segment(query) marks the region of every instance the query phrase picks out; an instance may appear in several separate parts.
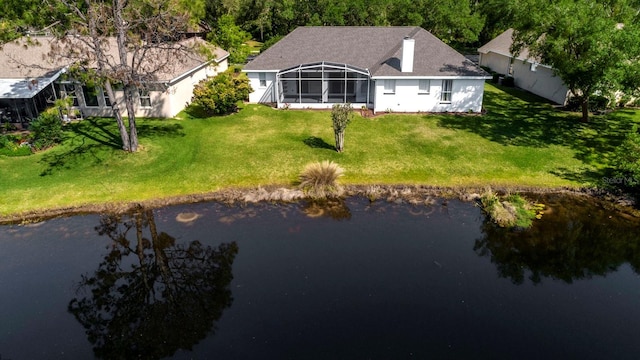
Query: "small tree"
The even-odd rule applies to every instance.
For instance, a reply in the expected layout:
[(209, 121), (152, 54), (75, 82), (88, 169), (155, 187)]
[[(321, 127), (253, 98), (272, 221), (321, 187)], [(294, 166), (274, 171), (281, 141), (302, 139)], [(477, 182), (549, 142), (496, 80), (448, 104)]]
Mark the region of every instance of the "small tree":
[(333, 105), (332, 112), (332, 118), (336, 144), (336, 152), (342, 152), (344, 147), (344, 133), (347, 126), (353, 118), (352, 108), (351, 104), (347, 103), (345, 104), (337, 104)]
[(219, 115), (231, 113), (237, 109), (237, 102), (246, 99), (253, 90), (250, 85), (247, 77), (244, 73), (236, 74), (230, 69), (212, 78), (205, 79), (199, 82), (194, 88), (192, 100), (192, 104), (202, 107), (206, 113)]

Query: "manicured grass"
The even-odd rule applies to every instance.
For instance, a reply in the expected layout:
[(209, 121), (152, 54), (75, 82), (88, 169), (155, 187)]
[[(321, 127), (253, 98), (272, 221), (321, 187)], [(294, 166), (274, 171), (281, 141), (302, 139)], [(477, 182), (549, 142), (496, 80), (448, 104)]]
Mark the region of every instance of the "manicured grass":
[(329, 111), (311, 111), (277, 110), (261, 105), (248, 105), (238, 113), (230, 116), (201, 119), (184, 113), (176, 120), (139, 120), (141, 151), (135, 154), (126, 154), (119, 150), (115, 121), (108, 119), (91, 119), (68, 125), (64, 144), (52, 150), (26, 157), (12, 158), (0, 156), (0, 215), (40, 209), (108, 202), (138, 201), (180, 195), (209, 192), (228, 187), (253, 187), (276, 184), (292, 187), (307, 163), (325, 160), (334, 161), (346, 170), (342, 184), (421, 184), (441, 186), (473, 187), (486, 185), (503, 186), (559, 187), (597, 186), (605, 175), (612, 150), (619, 144), (632, 122), (640, 120), (640, 112), (627, 110), (593, 118), (589, 124), (580, 123), (579, 115), (560, 112), (536, 98), (516, 90), (504, 90), (487, 84), (485, 100), (486, 116), (458, 115), (392, 114), (369, 118), (356, 117), (346, 130), (344, 154), (333, 151), (333, 133)]

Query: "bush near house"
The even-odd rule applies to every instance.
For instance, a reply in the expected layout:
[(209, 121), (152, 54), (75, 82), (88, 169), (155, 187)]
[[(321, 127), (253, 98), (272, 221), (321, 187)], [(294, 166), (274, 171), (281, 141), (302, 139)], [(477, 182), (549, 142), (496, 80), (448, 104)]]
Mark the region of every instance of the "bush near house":
[(515, 79), (511, 76), (505, 76), (502, 81), (502, 85), (509, 87), (514, 87), (515, 85)]
[[(610, 101), (608, 97), (595, 95), (589, 98), (589, 111), (594, 112), (604, 111), (609, 107)], [(582, 102), (582, 99), (579, 97), (571, 97), (567, 102), (565, 109), (569, 111), (580, 111)]]
[(30, 147), (23, 145), (21, 147), (22, 140), (22, 136), (18, 135), (0, 135), (0, 155), (11, 156), (23, 156), (30, 155), (31, 151)]
[(207, 115), (220, 115), (234, 113), (237, 109), (237, 102), (248, 98), (249, 94), (253, 91), (249, 83), (248, 77), (242, 73), (235, 73), (232, 68), (212, 78), (205, 79), (199, 82), (194, 88), (192, 100), (193, 105), (201, 107)]
[(43, 150), (54, 146), (63, 140), (63, 129), (60, 117), (54, 112), (42, 112), (34, 121), (32, 121), (29, 128), (31, 132), (31, 142), (33, 150)]

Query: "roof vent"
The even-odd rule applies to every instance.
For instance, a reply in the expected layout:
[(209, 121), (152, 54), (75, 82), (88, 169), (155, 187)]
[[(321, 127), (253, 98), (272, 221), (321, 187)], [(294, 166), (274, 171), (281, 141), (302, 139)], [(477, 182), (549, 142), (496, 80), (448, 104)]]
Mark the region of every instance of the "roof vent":
[(414, 54), (415, 43), (415, 39), (409, 38), (410, 37), (405, 37), (402, 44), (401, 63), (401, 72), (413, 72)]

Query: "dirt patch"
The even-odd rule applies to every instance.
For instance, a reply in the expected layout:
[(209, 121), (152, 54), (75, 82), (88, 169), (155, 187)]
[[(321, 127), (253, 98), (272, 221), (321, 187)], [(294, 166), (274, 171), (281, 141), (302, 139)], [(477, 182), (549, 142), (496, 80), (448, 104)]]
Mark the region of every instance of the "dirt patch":
[[(28, 224), (59, 217), (101, 213), (126, 213), (142, 208), (151, 209), (174, 205), (214, 201), (231, 205), (264, 202), (292, 202), (307, 199), (301, 190), (275, 186), (254, 188), (231, 188), (209, 193), (177, 196), (138, 202), (120, 203), (89, 204), (72, 207), (46, 209), (10, 215), (0, 216), (0, 224)], [(344, 187), (343, 197), (359, 196), (367, 198), (371, 201), (383, 201), (416, 205), (429, 205), (434, 203), (436, 198), (457, 199), (464, 201), (476, 201), (486, 188), (482, 187), (475, 188), (471, 187), (459, 188), (412, 185), (349, 185)], [(513, 187), (492, 187), (493, 191), (499, 194), (516, 193), (524, 193), (530, 196), (537, 194), (560, 194), (568, 196), (591, 197), (608, 202), (613, 207), (629, 216), (640, 217), (640, 210), (633, 208), (637, 205), (631, 198), (594, 189), (548, 188)]]

